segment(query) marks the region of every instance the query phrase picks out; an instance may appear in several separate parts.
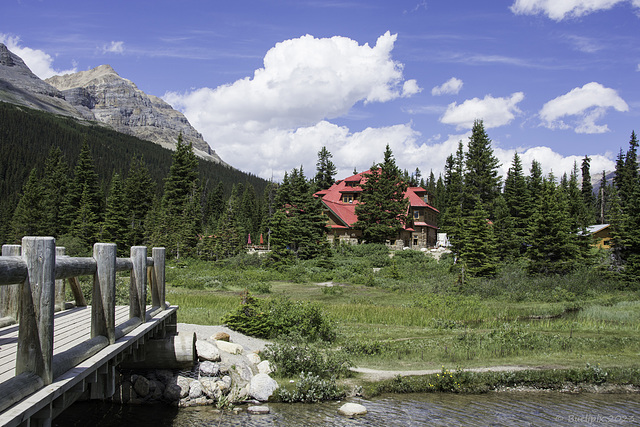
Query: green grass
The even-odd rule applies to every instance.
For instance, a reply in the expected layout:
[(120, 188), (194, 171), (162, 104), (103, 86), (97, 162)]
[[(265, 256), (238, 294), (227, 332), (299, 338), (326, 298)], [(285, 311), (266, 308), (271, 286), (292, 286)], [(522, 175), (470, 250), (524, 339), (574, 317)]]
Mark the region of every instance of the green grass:
[[(219, 324), (224, 315), (237, 307), (242, 292), (248, 289), (258, 298), (271, 298), (282, 295), (294, 300), (317, 302), (336, 326), (339, 335), (333, 349), (346, 353), (356, 366), (393, 370), (404, 369), (409, 370), (439, 368), (443, 365), (471, 367), (506, 365), (543, 366), (581, 368), (588, 363), (611, 367), (628, 367), (636, 365), (640, 351), (640, 306), (638, 285), (620, 281), (594, 268), (587, 267), (566, 276), (529, 277), (522, 264), (505, 265), (494, 279), (471, 279), (460, 285), (448, 259), (438, 262), (421, 254), (407, 251), (397, 253), (393, 260), (380, 247), (341, 248), (329, 260), (301, 262), (279, 271), (262, 269), (258, 257), (243, 256), (220, 263), (188, 260), (167, 269), (168, 292), (167, 300), (180, 306), (178, 317), (180, 322), (203, 324)], [(333, 289), (317, 285), (326, 281), (334, 281)], [(382, 269), (376, 273), (372, 272), (374, 267)]]

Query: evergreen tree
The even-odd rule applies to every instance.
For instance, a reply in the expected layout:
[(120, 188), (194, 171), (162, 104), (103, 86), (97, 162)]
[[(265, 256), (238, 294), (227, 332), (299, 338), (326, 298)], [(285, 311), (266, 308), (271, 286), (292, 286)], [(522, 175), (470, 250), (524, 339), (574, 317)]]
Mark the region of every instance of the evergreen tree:
[(223, 182), (219, 181), (216, 187), (207, 193), (206, 200), (203, 209), (203, 225), (205, 229), (216, 229), (218, 221), (225, 207)]
[(146, 220), (148, 213), (152, 210), (154, 197), (156, 190), (156, 186), (142, 157), (138, 157), (131, 161), (130, 168), (126, 179), (124, 182), (124, 193), (123, 197), (124, 209), (128, 215), (128, 232), (125, 241), (126, 246), (131, 246), (142, 245), (145, 241)]
[(596, 215), (595, 212), (596, 199), (593, 193), (593, 187), (591, 183), (590, 164), (591, 159), (587, 156), (585, 156), (582, 162), (581, 168), (582, 176), (582, 184), (581, 191), (583, 196), (585, 216), (583, 222), (586, 226), (594, 224)]
[(529, 205), (529, 198), (528, 190), (520, 158), (516, 152), (513, 159), (512, 164), (507, 173), (504, 191), (504, 207), (499, 208), (507, 211), (500, 213), (496, 212), (497, 225), (503, 229), (503, 235), (501, 240), (501, 252), (503, 258), (518, 258), (523, 255), (526, 248), (526, 243), (527, 229), (529, 218), (528, 203)]
[(251, 234), (254, 242), (259, 229), (260, 223), (260, 213), (257, 196), (254, 188), (250, 183), (246, 183), (242, 196), (240, 217), (246, 234)]
[(597, 222), (600, 224), (604, 224), (608, 223), (609, 219), (610, 197), (610, 187), (607, 182), (606, 173), (603, 169), (598, 191), (598, 195), (596, 203), (597, 217)]
[(130, 216), (126, 204), (124, 184), (118, 173), (115, 173), (112, 177), (105, 216), (105, 220), (102, 230), (102, 237), (101, 241), (115, 243), (117, 246), (117, 253), (123, 256), (130, 250), (128, 246), (129, 240), (129, 220)]
[(20, 241), (22, 237), (29, 236), (46, 235), (47, 231), (43, 228), (46, 224), (46, 220), (43, 214), (43, 196), (44, 192), (41, 184), (37, 176), (37, 172), (34, 167), (29, 174), (29, 178), (23, 188), (22, 195), (15, 210), (11, 221), (13, 240), (16, 243)]
[(98, 239), (101, 217), (103, 213), (102, 202), (102, 192), (99, 187), (98, 178), (88, 144), (85, 138), (75, 166), (73, 182), (69, 191), (66, 204), (69, 208), (65, 215), (63, 228), (71, 235), (77, 238), (82, 245), (87, 248), (93, 245)]
[(240, 202), (236, 194), (232, 193), (220, 218), (218, 227), (215, 238), (215, 254), (218, 259), (228, 258), (237, 255), (241, 251), (244, 245), (242, 234), (242, 230), (238, 227), (237, 218)]
[(447, 234), (454, 251), (458, 253), (462, 250), (464, 239), (463, 208), (462, 210), (464, 188), (463, 183), (464, 161), (464, 154), (462, 141), (460, 141), (455, 156), (451, 155), (446, 159), (445, 168), (443, 206), (442, 212), (439, 219), (439, 226)]
[(487, 213), (478, 197), (472, 213), (467, 217), (465, 223), (466, 227), (464, 250), (459, 254), (462, 260), (467, 269), (468, 273), (474, 276), (493, 276), (496, 272), (498, 262), (496, 254), (497, 249), (493, 233), (493, 228), (487, 217)]
[(575, 266), (577, 255), (575, 240), (575, 234), (571, 228), (567, 213), (567, 202), (565, 194), (557, 189), (552, 174), (543, 180), (542, 191), (539, 195), (537, 208), (532, 218), (529, 232), (531, 245), (526, 252), (529, 260), (528, 271), (533, 274), (564, 274), (572, 270)]
[(406, 223), (407, 201), (404, 197), (407, 188), (407, 184), (401, 180), (399, 171), (390, 148), (387, 144), (384, 156), (384, 161), (378, 165), (374, 165), (366, 176), (366, 181), (361, 186), (363, 190), (358, 203), (355, 207), (355, 212), (359, 220), (354, 224), (354, 228), (362, 230), (364, 241), (371, 243), (384, 243), (388, 239), (394, 238)]
[(318, 159), (316, 165), (316, 170), (317, 172), (314, 179), (315, 184), (318, 190), (327, 189), (335, 182), (334, 178), (337, 172), (335, 164), (331, 161), (332, 155), (327, 149), (325, 145), (318, 153)]
[(43, 205), (44, 227), (46, 234), (57, 238), (65, 232), (63, 221), (63, 213), (69, 211), (68, 201), (69, 181), (69, 167), (65, 160), (60, 149), (56, 146), (51, 149), (45, 163), (45, 173), (42, 180), (43, 192)]
[(191, 144), (184, 144), (180, 134), (176, 146), (176, 150), (173, 155), (173, 162), (169, 170), (169, 174), (165, 180), (164, 193), (161, 204), (160, 214), (155, 231), (152, 238), (154, 244), (166, 247), (168, 253), (177, 258), (183, 255), (191, 255), (195, 249), (198, 239), (197, 233), (200, 228), (201, 215), (200, 202), (200, 193), (198, 185), (198, 162)]
[(468, 146), (468, 150), (465, 157), (465, 173), (464, 177), (465, 195), (463, 202), (464, 211), (469, 212), (474, 209), (475, 203), (475, 197), (479, 197), (484, 209), (488, 214), (490, 218), (494, 218), (494, 203), (500, 192), (500, 183), (501, 179), (498, 173), (499, 161), (493, 154), (493, 150), (491, 146), (491, 141), (485, 131), (482, 120), (475, 120), (472, 130), (472, 134), (469, 139)]
[(526, 180), (527, 184), (527, 190), (529, 198), (528, 206), (527, 211), (527, 216), (530, 218), (537, 209), (537, 204), (543, 188), (543, 177), (542, 168), (539, 162), (533, 159), (531, 166), (529, 175)]

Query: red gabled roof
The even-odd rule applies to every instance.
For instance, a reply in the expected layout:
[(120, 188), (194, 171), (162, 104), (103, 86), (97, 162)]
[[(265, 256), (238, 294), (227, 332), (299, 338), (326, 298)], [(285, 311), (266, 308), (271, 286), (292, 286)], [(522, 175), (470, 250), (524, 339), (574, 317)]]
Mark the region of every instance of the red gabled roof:
[[(324, 204), (346, 226), (351, 228), (357, 220), (357, 216), (355, 213), (355, 207), (358, 203), (357, 199), (350, 203), (342, 202), (343, 193), (357, 193), (362, 192), (361, 186), (347, 186), (347, 182), (352, 183), (356, 182), (361, 184), (365, 182), (370, 171), (368, 170), (363, 172), (355, 174), (342, 180), (336, 181), (329, 189), (317, 191), (314, 195), (317, 197), (321, 197)], [(439, 211), (425, 202), (423, 197), (427, 194), (426, 190), (420, 187), (409, 187), (405, 193), (404, 197), (408, 199), (410, 207), (424, 207), (437, 212)], [(413, 223), (417, 226), (425, 226), (437, 228), (433, 226), (425, 223)], [(333, 226), (336, 228), (343, 228), (343, 226)], [(409, 231), (412, 229), (405, 228)]]

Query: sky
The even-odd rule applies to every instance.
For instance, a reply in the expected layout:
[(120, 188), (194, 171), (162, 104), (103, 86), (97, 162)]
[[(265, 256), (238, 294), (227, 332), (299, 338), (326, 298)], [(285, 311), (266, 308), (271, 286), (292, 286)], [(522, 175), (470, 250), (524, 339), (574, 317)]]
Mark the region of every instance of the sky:
[(446, 157), (455, 151), (460, 140), (466, 145), (475, 119), (482, 119), (504, 177), (517, 151), (527, 173), (533, 159), (540, 162), (545, 172), (560, 176), (590, 156), (592, 176), (613, 170), (618, 152), (627, 150), (632, 130), (640, 133), (640, 0), (343, 0), (208, 1), (200, 0), (108, 1), (3, 0), (0, 41), (23, 59), (35, 74), (42, 78), (109, 65), (144, 92), (160, 97), (182, 112), (224, 161), (239, 169), (267, 179), (280, 180), (286, 171), (301, 167), (308, 178), (315, 174), (317, 154), (324, 145), (331, 153), (340, 179), (382, 161), (386, 144), (390, 146), (398, 166), (412, 172), (418, 167), (426, 179), (432, 170), (436, 177), (443, 172)]

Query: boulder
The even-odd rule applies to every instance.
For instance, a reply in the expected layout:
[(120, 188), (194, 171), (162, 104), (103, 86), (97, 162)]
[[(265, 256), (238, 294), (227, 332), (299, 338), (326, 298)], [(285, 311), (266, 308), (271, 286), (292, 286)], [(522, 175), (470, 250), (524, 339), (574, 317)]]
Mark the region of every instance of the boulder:
[(221, 341), (219, 340), (215, 342), (215, 343), (218, 349), (225, 352), (232, 354), (242, 354), (243, 352), (243, 348), (242, 346), (238, 344), (232, 343), (225, 341)]
[(253, 352), (247, 355), (247, 359), (252, 363), (256, 365), (257, 365), (261, 362), (261, 358), (260, 357), (257, 353)]
[(217, 346), (210, 343), (206, 341), (200, 340), (196, 340), (196, 350), (199, 360), (206, 361), (211, 361), (215, 362), (220, 361), (220, 355)]
[(205, 361), (201, 363), (200, 364), (199, 368), (200, 376), (203, 377), (215, 377), (219, 375), (220, 369), (219, 365), (210, 361)]
[(362, 415), (366, 414), (367, 412), (366, 408), (363, 405), (354, 403), (346, 403), (338, 409), (338, 413), (341, 415), (350, 417)]
[(255, 406), (250, 406), (247, 408), (247, 412), (251, 414), (258, 415), (269, 414), (270, 412), (270, 408), (266, 406), (257, 406), (253, 405)]
[(166, 386), (166, 387), (163, 394), (163, 398), (167, 401), (172, 402), (178, 401), (181, 397), (181, 393), (182, 391), (181, 387), (176, 384), (170, 384)]
[(268, 360), (264, 360), (257, 365), (258, 371), (259, 373), (264, 374), (270, 374), (274, 371), (273, 370), (269, 361)]
[(190, 388), (190, 384), (193, 380), (189, 378), (182, 376), (178, 376), (176, 379), (176, 384), (181, 388), (180, 397), (180, 398), (184, 398), (188, 396), (189, 394)]
[(149, 394), (150, 390), (150, 387), (149, 380), (140, 374), (136, 379), (134, 383), (134, 389), (136, 393), (139, 397), (145, 397)]
[(269, 398), (278, 387), (278, 383), (266, 374), (256, 374), (251, 380), (249, 384), (249, 395), (255, 399), (259, 401), (267, 401)]
[(230, 342), (230, 337), (228, 333), (224, 332), (218, 332), (213, 335), (212, 335), (210, 339), (214, 341), (218, 341), (217, 340), (223, 341)]
[(200, 381), (199, 380), (195, 380), (190, 383), (189, 388), (189, 398), (192, 400), (198, 399), (198, 398), (202, 397), (203, 393), (204, 393), (202, 385)]
[(222, 391), (220, 389), (218, 385), (219, 380), (215, 378), (211, 377), (204, 377), (199, 380), (202, 386), (203, 392), (208, 398), (214, 399), (218, 399), (222, 395)]

